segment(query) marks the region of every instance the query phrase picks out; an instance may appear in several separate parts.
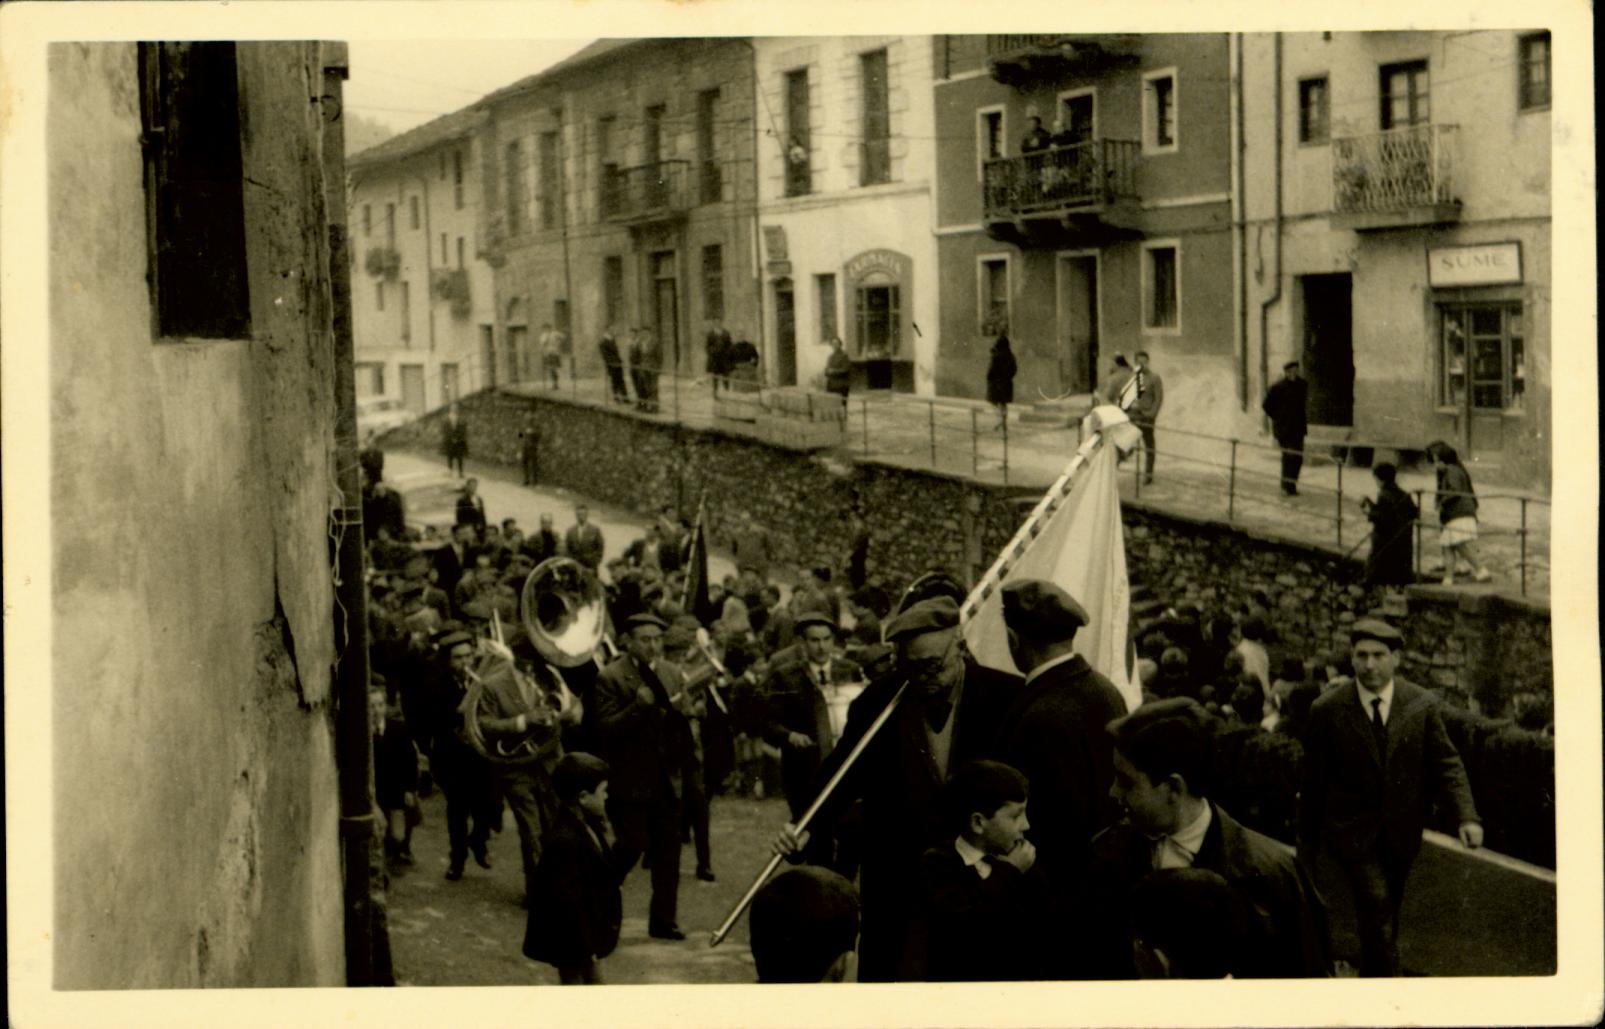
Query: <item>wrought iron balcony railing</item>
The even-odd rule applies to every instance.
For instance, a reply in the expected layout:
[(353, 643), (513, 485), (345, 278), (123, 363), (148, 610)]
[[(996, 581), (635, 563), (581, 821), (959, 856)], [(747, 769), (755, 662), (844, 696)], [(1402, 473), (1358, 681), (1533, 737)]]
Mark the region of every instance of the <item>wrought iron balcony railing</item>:
[(606, 219), (637, 221), (683, 213), (693, 206), (689, 190), (689, 177), (690, 162), (683, 160), (667, 160), (651, 164), (623, 169), (609, 169), (602, 184), (602, 212)]
[(1121, 198), (1136, 197), (1135, 169), (1140, 153), (1139, 141), (1098, 139), (1019, 156), (988, 160), (983, 167), (984, 212), (988, 220), (1006, 220), (1034, 214), (1051, 215), (1101, 207)]
[(1395, 215), (1415, 210), (1452, 208), (1458, 205), (1453, 174), (1456, 155), (1456, 127), (1452, 125), (1418, 125), (1362, 136), (1332, 138), (1331, 147), (1334, 214), (1342, 216)]

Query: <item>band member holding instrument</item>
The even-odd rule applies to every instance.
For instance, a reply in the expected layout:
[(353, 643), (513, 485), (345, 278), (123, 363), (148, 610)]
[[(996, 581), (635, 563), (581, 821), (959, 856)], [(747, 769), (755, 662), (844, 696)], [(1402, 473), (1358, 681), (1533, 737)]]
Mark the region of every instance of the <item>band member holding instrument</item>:
[(793, 820), (797, 818), (813, 798), (819, 766), (832, 750), (844, 730), (848, 706), (861, 690), (861, 672), (856, 663), (833, 654), (838, 628), (828, 615), (809, 610), (794, 625), (803, 642), (803, 660), (774, 669), (766, 683), (768, 723), (764, 728), (764, 737), (782, 752), (782, 784)]
[(686, 937), (676, 923), (681, 844), (679, 822), (687, 728), (684, 717), (654, 667), (661, 658), (661, 636), (667, 624), (653, 614), (635, 614), (625, 622), (624, 653), (605, 667), (595, 684), (593, 709), (600, 755), (612, 768), (608, 813), (618, 837), (617, 853), (621, 868), (631, 868), (644, 853), (649, 856), (652, 885), (648, 930), (652, 937), (680, 941)]
[(444, 794), (450, 851), (447, 880), (461, 880), (469, 851), (481, 867), (490, 868), (487, 846), (489, 831), (499, 816), (500, 799), (493, 787), (485, 759), (474, 750), (465, 733), (460, 709), (469, 692), (475, 650), (473, 638), (468, 632), (453, 632), (440, 641), (439, 650), (449, 661), (432, 690), (433, 710), (430, 767)]
[(947, 832), (941, 816), (940, 791), (950, 769), (981, 756), (991, 739), (999, 699), (985, 688), (965, 683), (965, 656), (959, 631), (959, 605), (945, 594), (914, 603), (887, 624), (885, 636), (897, 649), (893, 674), (871, 685), (850, 707), (843, 735), (819, 772), (822, 782), (835, 773), (835, 763), (849, 752), (906, 681), (909, 685), (905, 697), (813, 820), (809, 833), (784, 825), (775, 842), (776, 851), (793, 856), (808, 846), (811, 835), (829, 836), (854, 798), (864, 801), (861, 882), (863, 905), (859, 976), (860, 982), (919, 981), (925, 974), (925, 946), (916, 929), (918, 867), (922, 853)]

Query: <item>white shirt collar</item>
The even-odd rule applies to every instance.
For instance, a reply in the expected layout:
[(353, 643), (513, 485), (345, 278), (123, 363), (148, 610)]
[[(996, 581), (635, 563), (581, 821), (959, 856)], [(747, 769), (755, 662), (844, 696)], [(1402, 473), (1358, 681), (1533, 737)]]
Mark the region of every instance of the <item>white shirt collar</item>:
[(1213, 819), (1210, 805), (1205, 803), (1200, 814), (1188, 825), (1174, 833), (1161, 837), (1157, 843), (1159, 850), (1158, 868), (1190, 867), (1202, 846), (1205, 837)]
[(982, 879), (988, 878), (993, 870), (986, 861), (984, 852), (961, 837), (956, 837), (954, 845), (957, 852), (965, 866), (974, 868)]
[(829, 683), (829, 673), (830, 665), (828, 660), (822, 664), (816, 664), (812, 662), (807, 662), (810, 680), (817, 688), (820, 680), (820, 673), (824, 673), (827, 684)]
[(1381, 715), (1384, 724), (1388, 723), (1394, 691), (1394, 684), (1391, 679), (1380, 691), (1371, 691), (1356, 680), (1357, 691), (1364, 714), (1368, 721), (1372, 718), (1373, 706), (1373, 701), (1380, 698), (1382, 702), (1381, 707)]
[(1025, 683), (1029, 684), (1050, 670), (1076, 658), (1078, 655), (1073, 651), (1037, 665), (1026, 677)]

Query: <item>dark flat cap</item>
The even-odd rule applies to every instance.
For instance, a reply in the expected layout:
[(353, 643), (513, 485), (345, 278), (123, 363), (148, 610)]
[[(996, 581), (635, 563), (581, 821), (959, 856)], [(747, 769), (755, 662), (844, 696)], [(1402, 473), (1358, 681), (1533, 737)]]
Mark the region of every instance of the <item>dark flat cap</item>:
[(890, 621), (884, 628), (884, 640), (889, 643), (895, 642), (902, 638), (953, 628), (959, 624), (959, 606), (951, 597), (939, 596), (917, 602)]
[(1001, 590), (1002, 615), (1007, 627), (1027, 637), (1042, 640), (1066, 640), (1090, 620), (1087, 612), (1068, 592), (1054, 583), (1038, 579), (1022, 579), (1006, 583)]
[(637, 628), (645, 626), (654, 626), (661, 630), (667, 630), (669, 627), (667, 623), (656, 615), (649, 612), (642, 612), (630, 616), (624, 620), (626, 631), (632, 631)]
[(1405, 641), (1398, 630), (1383, 620), (1369, 617), (1357, 620), (1350, 628), (1350, 639), (1351, 645), (1363, 639), (1375, 640), (1394, 650), (1400, 649)]
[(475, 639), (469, 632), (456, 631), (447, 634), (440, 639), (438, 644), (441, 649), (448, 652), (457, 646), (465, 644), (472, 645)]
[(838, 627), (833, 619), (826, 614), (815, 610), (810, 610), (797, 617), (794, 622), (794, 629), (798, 634), (809, 625), (823, 625), (830, 629), (833, 634), (838, 631)]

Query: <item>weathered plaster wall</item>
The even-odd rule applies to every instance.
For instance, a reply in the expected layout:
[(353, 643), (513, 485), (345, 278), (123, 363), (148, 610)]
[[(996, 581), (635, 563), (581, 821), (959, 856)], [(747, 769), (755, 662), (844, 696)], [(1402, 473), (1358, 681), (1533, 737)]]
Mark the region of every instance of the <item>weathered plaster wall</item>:
[(333, 646), (327, 526), (333, 405), (327, 266), (318, 166), (319, 110), (306, 102), (322, 81), (316, 44), (243, 44), (238, 52), (252, 339), (202, 342), (152, 339), (135, 45), (54, 45), (50, 57), (52, 555), (54, 575), (55, 984), (60, 989), (339, 984), (344, 982), (336, 777), (330, 716)]
[[(547, 440), (540, 461), (542, 480), (612, 504), (648, 513), (678, 502), (689, 514), (706, 489), (710, 532), (716, 543), (740, 529), (763, 528), (772, 535), (778, 561), (800, 567), (844, 563), (850, 547), (849, 518), (860, 513), (870, 530), (870, 569), (895, 589), (932, 567), (983, 568), (1006, 544), (1024, 513), (1019, 491), (827, 453), (809, 456), (768, 446), (738, 432), (680, 428), (604, 407), (490, 392), (464, 403), (475, 458), (517, 464), (519, 428), (532, 413)], [(1354, 619), (1382, 606), (1385, 598), (1358, 586), (1360, 566), (1327, 550), (1129, 502), (1124, 508), (1130, 576), (1166, 602), (1236, 600), (1263, 589), (1273, 603), (1273, 621), (1283, 646), (1301, 656), (1329, 648)], [(1402, 674), (1477, 702), (1488, 714), (1501, 714), (1510, 694), (1524, 688), (1548, 694), (1552, 677), (1548, 610), (1489, 599), (1466, 599), (1454, 590), (1413, 587), (1406, 603), (1388, 611), (1410, 642)], [(385, 444), (437, 451), (439, 423), (431, 418), (394, 433)]]

